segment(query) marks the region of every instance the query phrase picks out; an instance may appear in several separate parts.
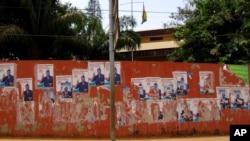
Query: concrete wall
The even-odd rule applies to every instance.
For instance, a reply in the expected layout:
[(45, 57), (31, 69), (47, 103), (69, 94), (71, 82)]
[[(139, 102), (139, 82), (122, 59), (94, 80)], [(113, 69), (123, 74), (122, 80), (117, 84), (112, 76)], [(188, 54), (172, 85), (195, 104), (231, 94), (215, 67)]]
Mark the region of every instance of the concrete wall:
[[(117, 62), (116, 67), (121, 76), (121, 82), (115, 86), (116, 109), (117, 111), (116, 132), (118, 137), (143, 136), (159, 136), (192, 135), (210, 135), (229, 134), (229, 124), (250, 124), (249, 93), (249, 66), (242, 66), (218, 64), (181, 63), (163, 62), (134, 62)], [(107, 79), (109, 66), (106, 62), (70, 61), (61, 61), (53, 60), (51, 61), (26, 61), (4, 62), (0, 62), (0, 76), (6, 76), (6, 72), (9, 68), (14, 78), (13, 86), (6, 86), (1, 82), (0, 103), (0, 136), (41, 136), (64, 137), (109, 137), (110, 133), (110, 126), (109, 87), (107, 87), (108, 82), (106, 78), (104, 85), (96, 85), (90, 81), (97, 68), (101, 67)], [(79, 77), (84, 73), (89, 84), (88, 92), (77, 92), (75, 85)], [(48, 68), (53, 78), (53, 87), (44, 87), (40, 83), (43, 75)], [(33, 94), (31, 101), (24, 101), (24, 90), (26, 84), (29, 84)], [(62, 97), (62, 89), (68, 86), (73, 94), (71, 98), (66, 98)], [(174, 93), (170, 99), (164, 95), (164, 86), (169, 86)], [(220, 104), (220, 103), (222, 92), (229, 98), (229, 106)], [(234, 104), (237, 93), (244, 101), (243, 105), (238, 105)], [(160, 97), (152, 87), (156, 82), (160, 91)], [(177, 89), (180, 85), (184, 85), (185, 93), (181, 94)], [(140, 95), (140, 88), (139, 83), (143, 84), (144, 95)], [(185, 82), (178, 82), (182, 77)], [(183, 111), (189, 113), (182, 114)]]

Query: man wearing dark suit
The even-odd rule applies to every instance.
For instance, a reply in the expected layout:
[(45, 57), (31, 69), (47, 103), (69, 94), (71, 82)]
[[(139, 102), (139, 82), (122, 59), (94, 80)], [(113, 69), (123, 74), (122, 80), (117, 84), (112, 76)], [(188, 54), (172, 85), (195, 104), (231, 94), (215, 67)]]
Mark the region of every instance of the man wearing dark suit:
[(238, 108), (243, 108), (244, 106), (244, 99), (240, 98), (240, 96), (238, 93), (235, 99), (234, 103), (237, 109)]
[(33, 99), (33, 94), (32, 90), (29, 89), (29, 84), (26, 84), (25, 87), (25, 91), (23, 91), (24, 101), (32, 101)]
[[(117, 68), (114, 68), (114, 77), (115, 83), (114, 81), (115, 85), (119, 85), (121, 82), (121, 77), (119, 73), (118, 75)], [(110, 81), (110, 78), (107, 80)]]
[(229, 103), (230, 105), (229, 100), (230, 99), (225, 96), (225, 93), (223, 93), (221, 99), (220, 100), (220, 104), (222, 109), (227, 108), (229, 108)]
[(50, 74), (50, 70), (46, 70), (46, 76), (42, 78), (41, 84), (42, 83), (44, 83), (44, 87), (53, 87), (53, 78)]
[(92, 80), (94, 82), (95, 82), (96, 85), (104, 85), (104, 76), (101, 72), (101, 70), (99, 67), (97, 70), (97, 75), (94, 76)]
[(78, 83), (76, 87), (76, 89), (79, 89), (79, 92), (88, 92), (88, 82), (85, 81), (85, 77), (83, 74), (81, 77), (81, 82)]
[(62, 93), (62, 97), (65, 98), (72, 98), (72, 94), (70, 90), (69, 92), (67, 85), (64, 89), (64, 91)]
[(179, 85), (181, 86), (177, 89), (177, 95), (186, 95), (187, 94), (187, 90), (185, 90), (183, 85)]
[(7, 71), (7, 76), (4, 77), (2, 81), (3, 82), (5, 83), (5, 86), (13, 86), (14, 84), (14, 77), (15, 76), (11, 75), (11, 71), (9, 68)]

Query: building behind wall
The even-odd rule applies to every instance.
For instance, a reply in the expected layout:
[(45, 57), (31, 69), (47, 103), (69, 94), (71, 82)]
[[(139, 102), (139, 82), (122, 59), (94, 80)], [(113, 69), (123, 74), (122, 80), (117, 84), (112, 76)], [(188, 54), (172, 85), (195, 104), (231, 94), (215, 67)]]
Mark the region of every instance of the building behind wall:
[[(175, 42), (173, 37), (172, 34), (174, 31), (174, 29), (172, 28), (167, 28), (165, 29), (158, 29), (152, 30), (140, 31), (136, 32), (141, 36), (141, 47), (135, 51), (133, 53), (133, 60), (150, 61), (167, 61), (167, 55), (173, 52), (174, 49), (178, 47), (178, 44)], [(122, 50), (118, 52), (120, 54), (119, 55), (123, 56), (125, 60), (130, 60), (132, 59), (132, 55), (131, 51), (123, 50)]]

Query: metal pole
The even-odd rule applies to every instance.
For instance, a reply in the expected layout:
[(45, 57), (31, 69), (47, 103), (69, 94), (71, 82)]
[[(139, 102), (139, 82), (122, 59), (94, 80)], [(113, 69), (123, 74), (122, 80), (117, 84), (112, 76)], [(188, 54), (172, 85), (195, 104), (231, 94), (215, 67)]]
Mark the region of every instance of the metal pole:
[[(133, 0), (131, 0), (131, 22), (133, 22), (133, 4)], [(134, 59), (133, 60), (134, 57), (133, 52), (133, 48), (131, 52), (131, 56), (132, 62)], [(132, 24), (132, 31), (134, 28), (133, 23)]]
[(115, 104), (114, 87), (114, 11), (113, 13), (114, 5), (114, 1), (116, 0), (109, 0), (109, 25), (110, 29), (109, 30), (109, 51), (110, 73), (110, 136), (111, 141), (115, 141), (115, 120), (116, 122), (115, 113)]

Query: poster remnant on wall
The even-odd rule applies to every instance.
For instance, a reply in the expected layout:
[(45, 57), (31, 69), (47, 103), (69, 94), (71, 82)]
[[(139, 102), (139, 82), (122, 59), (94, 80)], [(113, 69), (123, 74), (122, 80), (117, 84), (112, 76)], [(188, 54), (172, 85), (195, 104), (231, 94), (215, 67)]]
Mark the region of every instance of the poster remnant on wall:
[[(115, 62), (114, 65), (114, 84), (116, 85), (120, 85), (121, 83), (121, 63), (119, 62)], [(105, 79), (105, 85), (110, 85), (110, 64), (109, 62), (105, 62), (105, 73), (104, 71)]]
[(206, 121), (219, 120), (221, 119), (220, 108), (220, 106), (219, 99), (215, 98), (196, 98), (192, 99), (193, 103), (194, 115), (194, 121), (198, 122), (202, 121)]
[(59, 95), (60, 95), (61, 99), (69, 99), (71, 100), (73, 95), (72, 94), (72, 75), (59, 75), (57, 76), (56, 77), (56, 94)]
[(21, 90), (20, 88), (20, 90), (22, 99), (25, 101), (33, 101), (33, 85), (32, 78), (18, 78), (17, 81), (20, 85)]
[(73, 93), (88, 93), (89, 86), (88, 81), (88, 70), (86, 69), (73, 69), (72, 72), (72, 85)]
[(188, 93), (189, 88), (188, 85), (187, 76), (187, 72), (185, 71), (175, 71), (171, 72), (173, 73), (173, 78), (175, 78), (177, 86), (176, 92), (177, 96), (186, 96)]
[(53, 110), (55, 99), (54, 89), (52, 88), (46, 88), (48, 89), (43, 89), (43, 93), (39, 95), (39, 117), (44, 118), (48, 117), (52, 117), (53, 113)]
[(177, 84), (174, 78), (161, 78), (161, 85), (162, 83), (161, 88), (162, 92), (163, 96), (162, 94), (162, 99), (169, 100), (176, 100), (176, 92), (177, 88), (176, 84)]
[(90, 86), (95, 86), (104, 85), (105, 78), (104, 73), (104, 62), (89, 62), (88, 65), (88, 71), (89, 73), (88, 78), (89, 76), (88, 81)]
[(230, 108), (230, 94), (229, 87), (216, 87), (217, 98), (220, 99), (220, 109)]
[(146, 94), (146, 82), (145, 78), (131, 78), (131, 84), (137, 87), (138, 87), (138, 99), (142, 100), (146, 100), (150, 97), (147, 95)]
[(30, 125), (35, 123), (35, 103), (34, 101), (30, 101), (24, 102), (26, 101), (19, 101), (21, 102), (17, 102), (17, 124), (20, 125)]
[(220, 86), (225, 86), (248, 87), (249, 85), (248, 67), (247, 65), (227, 65), (225, 64), (224, 66), (220, 68), (219, 72)]
[(5, 88), (1, 89), (0, 94), (0, 111), (4, 111), (15, 110), (16, 108), (16, 104), (19, 100), (20, 98), (19, 91), (17, 87), (3, 87)]
[(199, 80), (200, 94), (211, 94), (215, 93), (214, 77), (214, 73), (211, 71), (200, 71), (199, 74)]
[(16, 74), (16, 64), (12, 63), (1, 63), (0, 66), (0, 87), (15, 86)]
[(36, 70), (35, 74), (36, 78), (36, 87), (39, 88), (46, 88), (53, 87), (54, 79), (54, 65), (52, 64), (37, 64), (36, 66)]
[(192, 99), (186, 99), (182, 98), (184, 99), (177, 99), (177, 105), (178, 121), (181, 122), (189, 122), (194, 120), (194, 108)]

